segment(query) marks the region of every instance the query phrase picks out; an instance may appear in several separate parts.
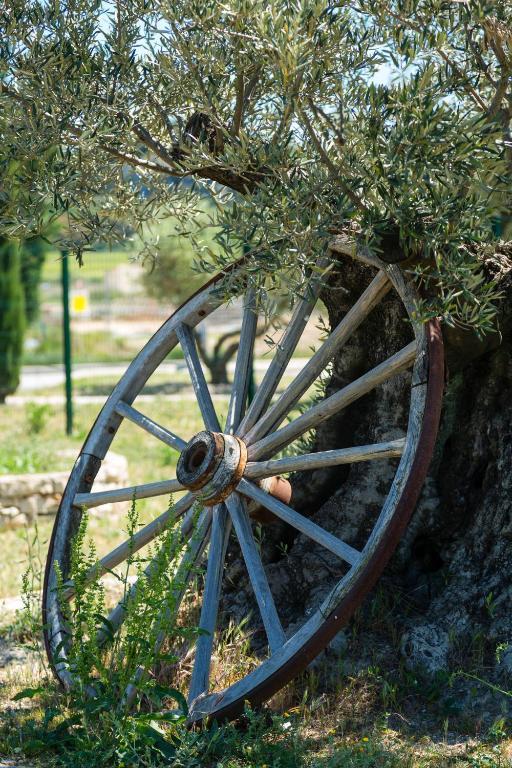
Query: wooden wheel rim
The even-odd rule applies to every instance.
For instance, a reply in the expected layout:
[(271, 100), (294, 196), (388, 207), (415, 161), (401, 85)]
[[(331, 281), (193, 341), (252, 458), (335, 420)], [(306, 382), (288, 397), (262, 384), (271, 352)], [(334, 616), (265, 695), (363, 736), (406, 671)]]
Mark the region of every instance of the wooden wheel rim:
[[(416, 351), (406, 444), (388, 496), (358, 561), (338, 583), (312, 617), (254, 670), (222, 691), (202, 695), (192, 702), (190, 714), (191, 723), (208, 718), (236, 717), (247, 701), (254, 705), (267, 699), (307, 665), (346, 623), (380, 575), (399, 541), (416, 503), (432, 454), (439, 421), (444, 379), (442, 338), (437, 320), (421, 326), (413, 317), (415, 292), (397, 267), (372, 259), (373, 265), (389, 278), (411, 318), (416, 341)], [(66, 664), (54, 663), (55, 649), (62, 645), (65, 633), (55, 588), (54, 561), (66, 564), (69, 551), (70, 531), (75, 530), (82, 511), (72, 504), (78, 494), (87, 494), (122, 420), (131, 416), (131, 404), (149, 377), (178, 342), (177, 328), (194, 327), (222, 303), (215, 290), (218, 282), (228, 270), (212, 280), (187, 301), (165, 322), (131, 364), (103, 407), (84, 444), (69, 479), (56, 519), (49, 549), (43, 593), (43, 617), (45, 642), (49, 661), (56, 676), (67, 689), (74, 683)], [(168, 432), (163, 442), (170, 440), (179, 444), (179, 438)], [(214, 430), (219, 427), (218, 422), (208, 424), (207, 428)], [(204, 421), (208, 421), (208, 407)]]

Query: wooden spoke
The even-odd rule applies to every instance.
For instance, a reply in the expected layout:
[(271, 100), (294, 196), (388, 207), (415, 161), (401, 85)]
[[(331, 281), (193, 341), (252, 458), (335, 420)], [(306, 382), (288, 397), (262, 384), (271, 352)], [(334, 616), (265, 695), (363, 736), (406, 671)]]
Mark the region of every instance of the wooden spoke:
[(154, 421), (123, 401), (119, 401), (115, 407), (115, 411), (120, 415), (136, 424), (147, 432), (163, 442), (179, 451), (183, 451), (187, 444), (184, 440), (155, 422)]
[[(162, 628), (157, 635), (153, 649), (153, 657), (157, 659), (165, 639), (169, 633), (169, 627), (175, 619), (178, 613), (192, 573), (199, 563), (209, 538), (208, 534), (211, 523), (212, 513), (212, 508), (206, 508), (201, 514), (191, 542), (185, 553), (173, 579), (174, 588), (173, 588), (162, 617), (156, 618)], [(134, 674), (132, 681), (127, 687), (122, 704), (124, 708), (130, 708), (136, 696), (138, 687), (148, 670), (140, 665)]]
[[(127, 593), (110, 612), (107, 618), (108, 625), (112, 633), (116, 633), (126, 617), (126, 610), (128, 605), (135, 596), (139, 587), (139, 578), (130, 587)], [(150, 578), (154, 572), (156, 568), (160, 567), (160, 559), (162, 550), (160, 549), (147, 565), (144, 570), (142, 578)], [(197, 523), (197, 531), (202, 530), (206, 525), (206, 531), (208, 530), (211, 519), (211, 510), (207, 507), (201, 514)], [(185, 541), (191, 537), (194, 526), (190, 524), (191, 521), (184, 520), (181, 529), (181, 535)], [(108, 639), (104, 631), (100, 630), (98, 634), (98, 640), (101, 644)], [(186, 564), (190, 559), (185, 551), (182, 559)]]
[(405, 445), (405, 437), (397, 440), (355, 447), (317, 452), (275, 460), (270, 460), (259, 462), (250, 462), (245, 466), (244, 477), (251, 479), (270, 477), (283, 473), (307, 470), (378, 459), (396, 458), (402, 455)]
[(334, 356), (339, 348), (343, 346), (369, 313), (390, 289), (391, 284), (385, 272), (380, 271), (359, 299), (347, 313), (342, 320), (293, 381), (280, 396), (277, 400), (259, 420), (245, 435), (241, 435), (247, 444), (251, 444), (259, 440), (273, 429), (277, 428), (286, 415), (318, 377), (327, 364)]
[(252, 428), (257, 420), (268, 406), (281, 380), (286, 368), (306, 326), (312, 311), (316, 303), (320, 285), (315, 288), (313, 297), (304, 298), (300, 300), (295, 309), (289, 324), (276, 348), (275, 354), (258, 388), (245, 416), (236, 431), (236, 435), (244, 435)]
[(198, 696), (208, 690), (214, 638), (217, 621), (225, 556), (231, 527), (231, 523), (225, 504), (214, 507), (207, 567), (199, 627), (205, 633), (199, 635), (196, 645), (194, 665), (192, 673), (189, 694), (190, 703)]
[(243, 316), (233, 382), (226, 423), (226, 433), (231, 434), (235, 431), (244, 413), (247, 397), (248, 387), (258, 320), (254, 290), (249, 290), (245, 298)]
[(238, 487), (239, 492), (262, 505), (277, 516), (350, 564), (355, 566), (359, 561), (362, 555), (358, 551), (297, 512), (271, 495), (262, 490), (252, 483), (242, 479)]
[(414, 362), (416, 355), (416, 342), (413, 341), (397, 353), (362, 376), (310, 409), (305, 413), (282, 428), (253, 444), (248, 447), (248, 457), (250, 461), (272, 455), (310, 429), (338, 412), (388, 379), (408, 369)]
[[(99, 578), (108, 571), (111, 570), (158, 536), (169, 523), (171, 516), (175, 521), (190, 508), (194, 501), (193, 495), (189, 493), (154, 520), (135, 533), (131, 538), (124, 541), (90, 568), (86, 577), (87, 583)], [(183, 526), (185, 531), (190, 531), (193, 525), (194, 508), (184, 517)], [(70, 584), (63, 592), (63, 599), (70, 600), (74, 595), (74, 587)]]
[(192, 331), (188, 325), (181, 323), (176, 326), (176, 332), (186, 360), (192, 383), (206, 428), (210, 430), (220, 432), (220, 427), (200, 361)]
[(285, 637), (277, 612), (264, 569), (254, 539), (249, 518), (243, 502), (238, 494), (234, 493), (225, 501), (228, 508), (242, 552), (252, 586), (266, 632), (271, 653), (275, 653), (284, 645)]
[(88, 508), (98, 507), (104, 504), (143, 499), (163, 495), (167, 495), (179, 491), (184, 490), (180, 483), (174, 479), (171, 480), (149, 483), (136, 486), (92, 493), (80, 493), (75, 496), (73, 503), (76, 506)]

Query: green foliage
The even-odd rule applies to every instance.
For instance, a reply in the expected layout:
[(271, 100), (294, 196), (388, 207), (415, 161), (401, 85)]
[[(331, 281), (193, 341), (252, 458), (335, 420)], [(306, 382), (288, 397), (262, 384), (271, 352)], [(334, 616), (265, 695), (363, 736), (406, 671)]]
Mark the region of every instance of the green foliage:
[[(79, 259), (99, 240), (108, 244), (134, 234), (143, 238), (149, 224), (170, 216), (181, 243), (191, 242), (202, 269), (208, 273), (234, 261), (244, 243), (251, 243), (245, 276), (263, 292), (276, 283), (287, 296), (301, 291), (306, 270), (327, 250), (333, 232), (344, 231), (386, 258), (411, 257), (419, 278), (429, 284), (420, 312), (423, 319), (438, 313), (448, 322), (487, 331), (492, 325), (499, 293), (481, 272), (481, 251), (495, 243), (496, 220), (510, 218), (512, 159), (512, 45), (509, 22), (512, 11), (510, 0), (440, 4), (435, 0), (337, 4), (324, 0), (265, 1), (131, 0), (123, 4), (83, 0), (73, 3), (11, 2), (3, 12), (3, 93), (0, 103), (0, 176), (9, 179), (9, 193), (4, 195), (2, 216), (5, 232), (36, 231), (45, 210), (54, 218), (66, 213), (68, 228), (61, 243), (74, 249)], [(210, 224), (216, 228), (215, 247), (198, 239), (194, 220), (203, 217), (205, 194), (214, 202)], [(177, 248), (168, 255), (174, 267)]]
[(40, 434), (45, 428), (48, 420), (53, 411), (49, 405), (31, 402), (26, 405), (26, 415), (29, 434)]
[[(159, 541), (144, 558), (131, 554), (127, 559), (124, 572), (116, 575), (123, 588), (122, 604), (124, 615), (121, 631), (116, 632), (107, 617), (102, 582), (90, 578), (91, 570), (98, 559), (92, 540), (87, 541), (87, 516), (85, 513), (72, 546), (69, 579), (74, 584), (75, 596), (72, 607), (68, 604), (67, 618), (73, 640), (68, 648), (61, 648), (62, 662), (78, 682), (71, 694), (77, 697), (76, 706), (87, 709), (91, 691), (95, 691), (93, 698), (100, 708), (117, 708), (128, 685), (136, 680), (138, 690), (157, 706), (166, 698), (178, 699), (179, 705), (185, 707), (181, 694), (172, 690), (166, 691), (158, 686), (154, 678), (147, 678), (147, 672), (159, 661), (170, 661), (154, 651), (159, 635), (163, 630), (171, 642), (194, 633), (192, 629), (181, 629), (176, 622), (175, 607), (178, 594), (183, 587), (174, 571), (176, 559), (188, 549), (178, 527), (169, 526)], [(138, 514), (134, 500), (128, 516), (128, 536), (131, 541), (139, 525)], [(137, 588), (131, 588), (129, 578), (133, 571), (137, 578)], [(63, 589), (63, 578), (61, 573), (58, 578)]]
[[(75, 681), (69, 692), (52, 698), (46, 707), (43, 726), (30, 736), (23, 747), (28, 755), (56, 751), (63, 765), (73, 765), (77, 759), (82, 766), (125, 765), (158, 765), (163, 759), (174, 756), (176, 735), (183, 727), (187, 712), (186, 702), (180, 691), (161, 684), (148, 672), (160, 663), (172, 663), (173, 657), (156, 649), (159, 634), (163, 632), (172, 645), (195, 636), (195, 630), (177, 626), (174, 608), (179, 594), (184, 587), (175, 568), (176, 559), (188, 550), (178, 528), (168, 526), (154, 549), (144, 558), (131, 554), (122, 573), (116, 574), (123, 591), (121, 602), (125, 619), (116, 633), (107, 616), (104, 588), (101, 581), (89, 578), (97, 558), (94, 544), (87, 536), (87, 517), (85, 513), (72, 544), (69, 572), (66, 583), (73, 583), (75, 597), (65, 610), (72, 641), (57, 648), (54, 663), (65, 667)], [(130, 684), (137, 684), (137, 701), (144, 696), (144, 706), (129, 710), (124, 694)], [(131, 540), (140, 524), (134, 500), (128, 516), (128, 533)], [(24, 580), (26, 606), (31, 609), (34, 581), (28, 572)], [(49, 694), (44, 689), (35, 688), (19, 692), (18, 699)], [(64, 590), (64, 577), (57, 564), (58, 590)], [(132, 587), (129, 578), (134, 571), (137, 578), (137, 588)]]
[[(122, 628), (115, 633), (105, 614), (105, 594), (100, 582), (90, 580), (90, 570), (97, 558), (94, 546), (87, 536), (88, 521), (85, 514), (72, 544), (68, 578), (76, 592), (66, 616), (73, 642), (59, 647), (53, 663), (64, 665), (73, 675), (75, 683), (68, 693), (55, 690), (51, 683), (33, 684), (15, 693), (14, 701), (35, 700), (41, 706), (34, 716), (27, 716), (10, 729), (4, 722), (0, 732), (0, 749), (3, 753), (48, 759), (58, 766), (89, 768), (132, 766), (153, 767), (172, 764), (186, 768), (195, 768), (210, 763), (232, 768), (271, 765), (293, 768), (299, 765), (303, 750), (290, 723), (277, 716), (270, 718), (247, 710), (243, 720), (243, 731), (232, 725), (190, 731), (186, 726), (187, 705), (182, 693), (146, 673), (160, 663), (172, 664), (176, 658), (168, 653), (154, 651), (158, 635), (163, 629), (171, 647), (196, 636), (196, 629), (179, 627), (172, 618), (178, 593), (183, 589), (173, 565), (187, 548), (176, 528), (169, 526), (160, 538), (159, 547), (143, 559), (132, 553), (118, 578), (123, 588), (122, 602), (125, 612)], [(23, 579), (25, 618), (18, 618), (11, 631), (19, 638), (33, 640), (40, 586), (39, 538), (37, 531), (29, 541), (29, 565)], [(139, 693), (135, 707), (129, 710), (122, 695), (135, 680)], [(134, 501), (128, 516), (128, 533), (131, 539), (140, 525)], [(128, 577), (133, 569), (137, 574), (137, 589), (132, 589)], [(65, 586), (59, 570), (59, 590)]]
[[(143, 253), (146, 253), (146, 269), (144, 273), (143, 281), (148, 294), (163, 302), (179, 305), (204, 284), (204, 277), (194, 267), (196, 257), (194, 248), (190, 239), (182, 237), (177, 229), (179, 222), (174, 222), (170, 219), (165, 219), (152, 228), (147, 227), (142, 236)], [(203, 240), (212, 246), (212, 235), (206, 231), (202, 233)], [(154, 246), (154, 251), (150, 251), (150, 245)]]
[(0, 473), (5, 474), (20, 474), (37, 472), (41, 472), (47, 470), (47, 458), (39, 451), (23, 445), (21, 446), (16, 446), (0, 451)]
[(5, 401), (6, 396), (16, 391), (19, 381), (25, 323), (24, 310), (24, 299), (20, 273), (20, 253), (17, 243), (0, 237), (0, 403)]
[(46, 254), (49, 249), (47, 242), (40, 237), (34, 237), (26, 240), (21, 247), (21, 279), (24, 289), (25, 309), (27, 324), (31, 323), (38, 317), (39, 311), (39, 286), (41, 279), (43, 266)]

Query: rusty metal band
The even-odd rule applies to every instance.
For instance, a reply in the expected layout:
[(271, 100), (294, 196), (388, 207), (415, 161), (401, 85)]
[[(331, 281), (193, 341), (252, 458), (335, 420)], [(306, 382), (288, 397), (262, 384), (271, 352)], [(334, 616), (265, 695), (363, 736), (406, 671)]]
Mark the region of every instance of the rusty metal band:
[(236, 488), (243, 475), (248, 458), (247, 449), (246, 445), (240, 438), (233, 436), (237, 442), (240, 448), (240, 457), (239, 462), (233, 477), (232, 481), (225, 486), (213, 497), (206, 499), (202, 499), (202, 503), (206, 506), (213, 506), (222, 502), (230, 496)]
[(224, 452), (224, 440), (221, 433), (211, 432), (208, 434), (213, 438), (215, 447), (212, 457), (207, 467), (203, 471), (201, 475), (196, 482), (187, 483), (187, 488), (192, 491), (200, 490), (204, 483), (212, 478), (217, 470), (222, 460)]

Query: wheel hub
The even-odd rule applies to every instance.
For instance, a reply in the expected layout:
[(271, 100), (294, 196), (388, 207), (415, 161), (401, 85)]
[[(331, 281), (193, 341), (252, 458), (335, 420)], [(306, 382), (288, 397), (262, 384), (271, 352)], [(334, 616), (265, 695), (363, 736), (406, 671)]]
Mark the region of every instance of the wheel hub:
[(247, 449), (243, 441), (232, 435), (209, 431), (202, 431), (193, 437), (181, 454), (177, 466), (177, 479), (185, 487), (194, 493), (206, 506), (212, 506), (226, 499), (236, 487), (242, 477), (247, 461)]

